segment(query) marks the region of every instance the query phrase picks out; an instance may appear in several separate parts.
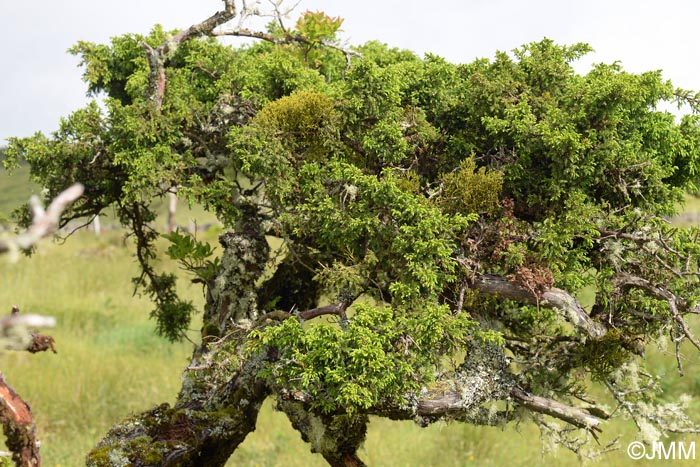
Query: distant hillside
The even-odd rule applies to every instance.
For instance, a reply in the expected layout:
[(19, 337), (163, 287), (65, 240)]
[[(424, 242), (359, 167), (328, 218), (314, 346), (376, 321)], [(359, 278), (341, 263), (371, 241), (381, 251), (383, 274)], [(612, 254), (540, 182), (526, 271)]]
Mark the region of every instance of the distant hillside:
[(9, 174), (0, 164), (0, 218), (9, 216), (12, 211), (18, 207), (26, 203), (31, 195), (39, 192), (41, 188), (29, 180), (29, 166), (23, 165)]

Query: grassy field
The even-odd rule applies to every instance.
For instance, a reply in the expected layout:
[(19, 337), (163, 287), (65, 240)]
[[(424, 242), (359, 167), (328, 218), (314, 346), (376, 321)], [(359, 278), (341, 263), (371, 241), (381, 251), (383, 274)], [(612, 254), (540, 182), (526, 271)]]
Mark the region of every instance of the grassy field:
[[(180, 385), (180, 372), (187, 364), (192, 344), (172, 344), (155, 336), (148, 315), (151, 305), (146, 299), (132, 296), (131, 278), (136, 272), (134, 258), (120, 231), (109, 231), (98, 237), (90, 232), (79, 232), (62, 244), (46, 241), (40, 245), (35, 256), (12, 263), (0, 257), (0, 314), (8, 312), (15, 303), (25, 312), (34, 312), (57, 317), (58, 327), (50, 332), (56, 339), (58, 354), (3, 353), (0, 357), (0, 368), (11, 385), (32, 405), (37, 421), (45, 466), (82, 466), (85, 454), (104, 435), (111, 425), (131, 412), (144, 410), (162, 402), (173, 402)], [(544, 454), (537, 429), (530, 422), (499, 429), (457, 425), (434, 425), (424, 430), (411, 423), (372, 419), (368, 439), (360, 454), (370, 466), (500, 466), (579, 465), (577, 458), (566, 450)], [(269, 401), (261, 413), (257, 429), (235, 453), (228, 465), (253, 466), (326, 466), (319, 455), (313, 455), (283, 415), (274, 411)], [(686, 377), (678, 378), (673, 357), (666, 352), (651, 349), (649, 357), (652, 366), (664, 377), (666, 393), (669, 398), (685, 393), (696, 395), (700, 394), (700, 375), (697, 353), (687, 348), (685, 361)], [(659, 465), (658, 461), (630, 461), (624, 450), (636, 433), (631, 421), (617, 420), (606, 425), (601, 441), (603, 445), (619, 435), (621, 449), (604, 456), (604, 465)], [(25, 170), (8, 179), (0, 168), (0, 212), (26, 199), (32, 188), (27, 185)], [(201, 288), (181, 280), (181, 293), (196, 302), (202, 303)], [(181, 212), (179, 222), (185, 224), (190, 213)], [(162, 268), (175, 268), (173, 264), (163, 261)], [(690, 436), (681, 439), (692, 442), (695, 438)], [(692, 464), (677, 461), (677, 466)], [(700, 413), (697, 403), (693, 411)]]
[(29, 167), (23, 166), (13, 172), (12, 177), (0, 164), (0, 226), (3, 218), (8, 218), (12, 211), (19, 206), (27, 202), (29, 197), (33, 194), (37, 194), (40, 190), (38, 186), (29, 182)]

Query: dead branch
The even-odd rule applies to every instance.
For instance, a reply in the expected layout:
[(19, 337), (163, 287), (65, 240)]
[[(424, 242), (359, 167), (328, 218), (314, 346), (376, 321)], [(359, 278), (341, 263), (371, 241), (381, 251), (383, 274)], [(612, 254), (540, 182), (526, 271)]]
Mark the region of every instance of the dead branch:
[(0, 241), (0, 254), (18, 250), (22, 250), (27, 251), (41, 239), (54, 233), (58, 228), (61, 215), (65, 209), (82, 195), (84, 188), (82, 184), (75, 184), (59, 194), (50, 204), (45, 211), (37, 196), (31, 196), (29, 203), (32, 214), (32, 224), (26, 231), (13, 238)]
[(560, 312), (566, 320), (572, 324), (580, 331), (596, 339), (600, 339), (607, 333), (607, 329), (600, 323), (593, 320), (573, 296), (563, 290), (556, 288), (551, 288), (542, 292), (539, 299), (526, 289), (499, 276), (493, 275), (481, 275), (472, 283), (471, 288), (483, 293), (495, 295), (520, 302), (552, 308)]
[(326, 41), (320, 41), (314, 42), (299, 34), (292, 34), (288, 32), (282, 37), (276, 36), (260, 31), (254, 31), (244, 28), (238, 28), (230, 30), (213, 31), (211, 35), (217, 37), (223, 36), (252, 38), (266, 41), (277, 45), (290, 44), (316, 45), (325, 48), (336, 50), (344, 54), (347, 62), (352, 57), (361, 57), (360, 53), (351, 50), (331, 43)]
[[(6, 445), (11, 451), (16, 465), (22, 467), (38, 467), (41, 463), (39, 448), (40, 444), (36, 436), (36, 430), (30, 407), (5, 381), (4, 377), (0, 374), (0, 418), (6, 438)], [(84, 188), (81, 184), (75, 184), (61, 193), (44, 210), (37, 196), (32, 197), (29, 203), (32, 214), (32, 223), (26, 231), (12, 238), (0, 242), (0, 253), (24, 250), (28, 250), (41, 239), (54, 233), (58, 228), (61, 215), (65, 209), (82, 195)], [(0, 319), (0, 341), (3, 349), (27, 350), (33, 353), (50, 349), (55, 352), (53, 337), (30, 332), (27, 328), (51, 327), (55, 326), (55, 318), (31, 314), (20, 314), (18, 306), (13, 306), (11, 314)]]
[(193, 25), (177, 34), (169, 40), (167, 40), (155, 48), (144, 42), (141, 44), (147, 53), (151, 73), (149, 78), (151, 85), (150, 96), (158, 109), (161, 107), (166, 87), (165, 63), (168, 57), (184, 42), (190, 39), (206, 35), (210, 35), (215, 28), (229, 21), (235, 17), (237, 13), (236, 6), (234, 0), (224, 0), (224, 9), (218, 12), (201, 22)]
[(310, 310), (306, 310), (298, 313), (299, 317), (304, 320), (308, 320), (324, 315), (336, 315), (342, 317), (347, 307), (347, 303), (343, 302), (339, 302), (321, 307), (318, 307)]
[(279, 310), (273, 311), (262, 316), (259, 321), (269, 320), (282, 321), (291, 317), (296, 316), (303, 320), (310, 320), (320, 316), (329, 315), (334, 315), (339, 316), (342, 320), (345, 315), (345, 310), (347, 309), (348, 303), (344, 302), (338, 302), (331, 304), (299, 312), (288, 312)]
[(34, 314), (26, 314), (17, 316), (12, 315), (0, 318), (0, 330), (6, 330), (15, 327), (43, 328), (50, 327), (55, 327), (56, 323), (55, 318)]
[[(400, 405), (390, 401), (383, 401), (366, 412), (396, 420), (412, 420), (421, 425), (426, 426), (439, 420), (461, 421), (477, 425), (502, 425), (515, 418), (513, 412), (492, 412), (480, 405), (490, 401), (501, 400), (510, 400), (532, 411), (553, 417), (590, 432), (595, 438), (602, 432), (600, 425), (611, 415), (596, 406), (580, 408), (567, 405), (557, 401), (528, 393), (516, 385), (506, 366), (498, 365), (490, 367), (481, 364), (484, 356), (494, 354), (484, 353), (478, 356), (479, 351), (472, 358), (477, 365), (469, 365), (470, 356), (465, 362), (468, 368), (464, 366), (457, 375), (440, 381), (431, 388), (424, 388), (417, 397), (413, 395), (407, 395), (407, 399), (410, 403)], [(299, 402), (308, 406), (312, 401), (312, 397), (300, 391), (282, 388), (276, 392), (281, 400)]]
[(603, 432), (599, 425), (603, 422), (598, 418), (581, 409), (563, 404), (553, 400), (530, 394), (518, 387), (514, 387), (510, 394), (515, 402), (532, 411), (548, 415), (564, 421), (580, 428), (585, 429), (591, 433), (597, 441), (599, 433)]

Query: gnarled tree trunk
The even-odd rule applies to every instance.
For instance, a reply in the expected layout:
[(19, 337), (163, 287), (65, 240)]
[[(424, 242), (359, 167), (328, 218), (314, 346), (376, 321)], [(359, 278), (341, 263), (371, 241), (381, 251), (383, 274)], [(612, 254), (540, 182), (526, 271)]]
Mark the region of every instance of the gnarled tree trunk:
[(313, 452), (320, 453), (331, 466), (364, 466), (357, 452), (365, 438), (369, 414), (373, 414), (397, 420), (412, 420), (424, 426), (439, 420), (457, 420), (480, 425), (499, 425), (512, 418), (508, 412), (493, 412), (481, 407), (484, 403), (495, 400), (511, 400), (525, 405), (533, 410), (554, 415), (589, 430), (596, 429), (600, 421), (584, 412), (559, 404), (556, 410), (548, 410), (547, 399), (535, 398), (517, 386), (502, 348), (493, 344), (475, 345), (455, 374), (446, 377), (431, 388), (423, 388), (407, 395), (404, 402), (384, 401), (359, 413), (319, 413), (311, 409), (313, 400), (309, 395), (285, 388), (257, 377), (265, 363), (277, 359), (277, 349), (270, 347), (257, 354), (246, 352), (245, 345), (251, 331), (267, 326), (274, 326), (286, 319), (309, 318), (344, 311), (346, 304), (326, 306), (294, 315), (284, 312), (274, 312), (259, 316), (258, 296), (266, 287), (260, 280), (269, 257), (269, 249), (260, 222), (253, 220), (242, 225), (237, 233), (226, 233), (219, 238), (224, 250), (218, 276), (209, 284), (202, 333), (202, 344), (195, 349), (191, 363), (186, 370), (181, 391), (174, 406), (164, 404), (117, 424), (88, 456), (86, 465), (93, 467), (125, 465), (142, 466), (223, 466), (236, 448), (255, 427), (259, 410), (267, 396), (276, 396), (279, 409), (284, 412)]

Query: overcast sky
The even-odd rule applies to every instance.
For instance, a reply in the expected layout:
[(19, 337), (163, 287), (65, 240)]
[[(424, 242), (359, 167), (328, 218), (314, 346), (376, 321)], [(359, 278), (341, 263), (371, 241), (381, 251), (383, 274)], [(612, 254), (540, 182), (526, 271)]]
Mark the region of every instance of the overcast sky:
[[(431, 52), (455, 62), (469, 62), (478, 57), (492, 57), (496, 50), (508, 51), (523, 44), (548, 37), (562, 44), (589, 42), (596, 51), (577, 68), (585, 72), (589, 63), (620, 61), (626, 70), (638, 72), (659, 69), (679, 87), (700, 90), (700, 41), (697, 22), (700, 17), (700, 2), (689, 0), (557, 0), (302, 0), (288, 24), (292, 25), (300, 12), (307, 10), (322, 10), (331, 15), (345, 17), (344, 36), (351, 45), (374, 39), (422, 54)], [(8, 136), (27, 136), (37, 131), (50, 132), (56, 129), (60, 118), (86, 103), (85, 92), (77, 59), (65, 51), (79, 40), (106, 42), (110, 37), (126, 33), (147, 33), (156, 22), (168, 29), (184, 28), (207, 17), (222, 6), (221, 0), (36, 0), (30, 1), (0, 0), (0, 145)]]

